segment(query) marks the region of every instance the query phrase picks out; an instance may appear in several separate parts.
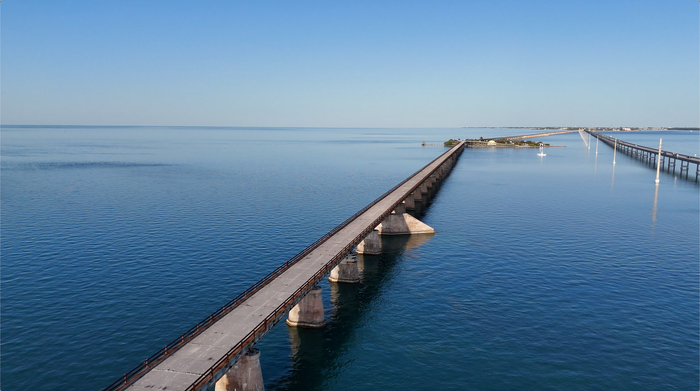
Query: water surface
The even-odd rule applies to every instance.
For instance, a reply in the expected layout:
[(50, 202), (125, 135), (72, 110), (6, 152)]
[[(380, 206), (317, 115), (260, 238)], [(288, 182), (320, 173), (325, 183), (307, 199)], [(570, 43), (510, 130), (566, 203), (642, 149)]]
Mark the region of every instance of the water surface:
[[(362, 257), (363, 284), (337, 287), (323, 282), (329, 326), (320, 331), (291, 330), (281, 323), (258, 344), (267, 390), (424, 389), (695, 389), (698, 384), (698, 264), (699, 230), (698, 185), (664, 173), (658, 188), (653, 185), (655, 171), (624, 155), (612, 166), (612, 149), (601, 144), (597, 157), (577, 133), (546, 138), (552, 144), (567, 147), (547, 149), (547, 157), (537, 157), (534, 149), (467, 149), (431, 204), (418, 216), (437, 231), (436, 235), (385, 238), (383, 255)], [(2, 385), (4, 389), (101, 389), (362, 207), (443, 152), (443, 147), (421, 147), (419, 142), (438, 143), (446, 139), (526, 133), (521, 129), (325, 129), (2, 127)]]

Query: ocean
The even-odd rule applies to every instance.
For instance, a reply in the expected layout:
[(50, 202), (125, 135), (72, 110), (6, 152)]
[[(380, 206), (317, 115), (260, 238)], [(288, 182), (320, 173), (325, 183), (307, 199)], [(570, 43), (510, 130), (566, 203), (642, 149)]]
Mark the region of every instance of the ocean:
[[(484, 390), (697, 389), (699, 384), (700, 212), (698, 183), (664, 172), (656, 185), (654, 169), (621, 153), (613, 167), (611, 148), (601, 142), (597, 156), (578, 133), (536, 139), (562, 147), (546, 149), (547, 157), (538, 157), (536, 149), (466, 149), (431, 203), (417, 214), (436, 234), (383, 238), (383, 255), (360, 257), (362, 284), (341, 286), (322, 282), (328, 325), (324, 330), (294, 330), (280, 323), (258, 343), (266, 390), (444, 389), (449, 390)], [(448, 139), (530, 133), (522, 129), (414, 129), (2, 126), (1, 158), (1, 387), (6, 390), (100, 390), (370, 202), (445, 151), (439, 144)], [(664, 149), (692, 155), (700, 152), (700, 131), (610, 132), (623, 140), (654, 147), (664, 138)]]

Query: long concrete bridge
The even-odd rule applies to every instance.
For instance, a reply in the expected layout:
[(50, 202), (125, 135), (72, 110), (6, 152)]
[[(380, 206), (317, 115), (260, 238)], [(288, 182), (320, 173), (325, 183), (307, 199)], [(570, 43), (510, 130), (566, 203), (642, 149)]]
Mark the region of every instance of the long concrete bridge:
[(434, 233), (433, 229), (407, 213), (406, 209), (415, 209), (416, 202), (425, 202), (433, 195), (439, 185), (449, 174), (465, 147), (462, 141), (377, 199), (235, 298), (109, 386), (106, 390), (143, 390), (205, 391), (214, 387), (218, 390), (264, 390), (259, 361), (259, 351), (253, 347), (272, 327), (285, 318), (289, 327), (321, 328), (325, 325), (321, 288), (316, 285), (328, 275), (332, 283), (358, 283), (360, 279), (354, 249), (361, 254), (381, 254), (379, 235), (394, 235)]
[(578, 132), (578, 130), (562, 130), (560, 131), (554, 131), (531, 134), (519, 135), (515, 135), (502, 137), (490, 138), (494, 140), (509, 140), (526, 139), (533, 138), (550, 136), (571, 133)]
[(679, 172), (682, 178), (689, 179), (690, 164), (696, 165), (694, 178), (696, 182), (700, 177), (700, 158), (668, 151), (661, 150), (660, 154), (658, 148), (652, 148), (627, 142), (605, 135), (596, 132), (586, 128), (584, 131), (613, 148), (615, 152), (619, 150), (624, 153), (656, 167), (658, 158), (660, 157), (659, 168), (674, 174), (676, 173), (676, 163), (680, 162)]

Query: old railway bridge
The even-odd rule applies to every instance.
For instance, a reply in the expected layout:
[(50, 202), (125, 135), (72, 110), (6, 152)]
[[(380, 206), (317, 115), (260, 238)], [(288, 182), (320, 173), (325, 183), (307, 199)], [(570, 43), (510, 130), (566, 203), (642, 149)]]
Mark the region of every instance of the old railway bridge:
[(434, 233), (432, 228), (406, 213), (406, 209), (414, 209), (417, 202), (422, 202), (431, 197), (439, 184), (447, 177), (465, 147), (466, 142), (462, 141), (355, 214), (192, 328), (109, 386), (106, 390), (145, 390), (202, 391), (215, 387), (216, 391), (231, 390), (262, 390), (264, 386), (259, 361), (259, 351), (253, 346), (281, 320), (287, 317), (286, 323), (290, 327), (302, 327), (319, 328), (325, 325), (321, 288), (316, 285), (328, 275), (331, 282), (342, 283), (359, 283), (359, 275), (356, 258), (352, 250), (364, 254), (379, 254), (381, 250), (380, 234), (390, 235)]

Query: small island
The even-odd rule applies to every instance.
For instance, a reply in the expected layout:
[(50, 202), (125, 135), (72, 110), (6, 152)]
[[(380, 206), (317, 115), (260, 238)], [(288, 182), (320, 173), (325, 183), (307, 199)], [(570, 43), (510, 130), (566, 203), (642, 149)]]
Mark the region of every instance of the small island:
[[(559, 146), (553, 146), (548, 143), (544, 143), (539, 141), (523, 140), (511, 140), (503, 138), (501, 139), (486, 139), (481, 138), (477, 139), (466, 139), (467, 147), (470, 148), (537, 148), (541, 146), (544, 147), (561, 147)], [(451, 147), (462, 141), (459, 139), (450, 139), (444, 142), (444, 147)]]

